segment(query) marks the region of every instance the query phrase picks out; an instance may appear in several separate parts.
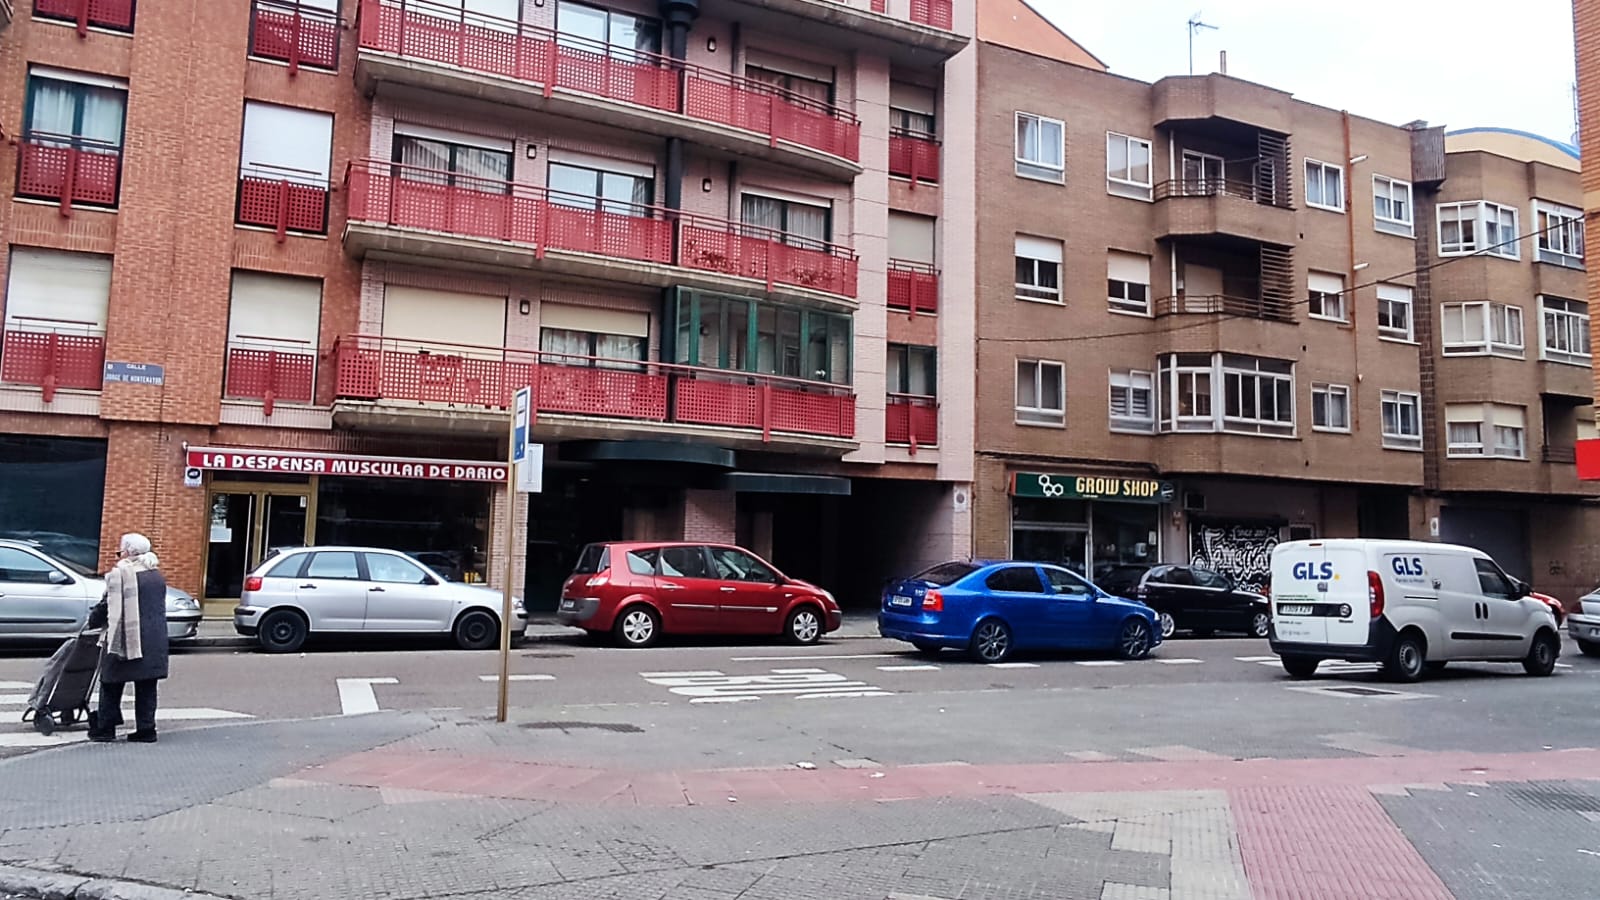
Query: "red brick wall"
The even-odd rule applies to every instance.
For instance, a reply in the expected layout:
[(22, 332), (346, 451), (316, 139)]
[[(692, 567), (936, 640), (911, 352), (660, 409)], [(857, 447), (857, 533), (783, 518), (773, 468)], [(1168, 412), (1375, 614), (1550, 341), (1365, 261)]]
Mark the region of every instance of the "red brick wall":
[(685, 490), (684, 501), (683, 540), (690, 541), (733, 543), (735, 539), (736, 525), (736, 504), (735, 495), (732, 491), (698, 490)]
[[(1600, 160), (1600, 0), (1574, 0), (1575, 52), (1579, 105), (1580, 153), (1583, 160)], [(1600, 165), (1584, 165), (1582, 172), (1583, 207), (1587, 221), (1600, 211)], [(1590, 265), (1587, 274), (1587, 291), (1591, 310), (1600, 298), (1600, 266)], [(1586, 230), (1586, 258), (1600, 260), (1600, 230), (1591, 223)], [(1600, 317), (1591, 317), (1590, 323), (1592, 344), (1600, 344)], [(1600, 369), (1597, 369), (1596, 393), (1600, 393)]]

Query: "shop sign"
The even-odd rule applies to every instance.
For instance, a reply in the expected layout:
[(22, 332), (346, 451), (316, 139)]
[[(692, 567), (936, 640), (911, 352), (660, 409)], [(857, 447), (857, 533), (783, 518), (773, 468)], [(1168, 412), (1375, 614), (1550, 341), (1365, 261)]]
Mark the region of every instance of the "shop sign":
[(1170, 502), (1175, 497), (1175, 488), (1171, 483), (1154, 479), (1127, 478), (1114, 476), (1074, 475), (1023, 472), (1012, 475), (1011, 494), (1018, 497), (1046, 499), (1079, 499), (1158, 504)]
[(186, 466), (205, 470), (235, 472), (316, 475), (477, 482), (504, 482), (508, 476), (507, 464), (495, 462), (350, 455), (256, 449), (192, 447), (186, 451)]

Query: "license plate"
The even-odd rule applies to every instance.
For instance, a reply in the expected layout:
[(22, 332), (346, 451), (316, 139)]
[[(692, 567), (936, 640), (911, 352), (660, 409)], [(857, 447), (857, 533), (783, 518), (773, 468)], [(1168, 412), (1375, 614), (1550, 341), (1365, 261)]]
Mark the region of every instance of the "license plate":
[(1588, 638), (1600, 638), (1600, 628), (1592, 627), (1587, 629)]
[(564, 599), (561, 603), (561, 609), (575, 609), (577, 604), (575, 600), (569, 599)]
[(1287, 616), (1308, 616), (1313, 614), (1314, 608), (1308, 605), (1283, 605), (1279, 607), (1279, 614)]
[(908, 607), (914, 603), (911, 597), (897, 595), (892, 597), (889, 603), (893, 606)]

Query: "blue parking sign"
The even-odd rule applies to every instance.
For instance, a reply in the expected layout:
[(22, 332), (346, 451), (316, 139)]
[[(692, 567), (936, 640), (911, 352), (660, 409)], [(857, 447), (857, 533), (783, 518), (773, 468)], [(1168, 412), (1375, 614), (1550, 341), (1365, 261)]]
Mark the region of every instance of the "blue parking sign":
[(531, 389), (526, 386), (515, 391), (513, 405), (513, 428), (511, 440), (511, 462), (516, 464), (525, 463), (527, 456), (529, 433), (529, 415), (531, 403)]

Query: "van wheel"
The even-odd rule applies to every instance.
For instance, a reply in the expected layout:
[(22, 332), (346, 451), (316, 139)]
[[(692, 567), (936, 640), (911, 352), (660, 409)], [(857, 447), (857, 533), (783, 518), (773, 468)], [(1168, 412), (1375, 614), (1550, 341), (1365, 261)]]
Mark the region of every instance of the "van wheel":
[(1580, 640), (1577, 642), (1579, 649), (1583, 655), (1590, 656), (1600, 656), (1600, 643), (1590, 641)]
[(1293, 679), (1307, 679), (1314, 676), (1321, 661), (1315, 657), (1292, 655), (1282, 655), (1281, 662), (1287, 674)]
[(1398, 637), (1383, 665), (1383, 671), (1391, 680), (1407, 683), (1415, 682), (1421, 678), (1426, 669), (1426, 654), (1425, 645), (1416, 635), (1405, 634)]
[(495, 617), (486, 611), (474, 610), (462, 615), (457, 621), (453, 630), (453, 637), (459, 648), (466, 650), (486, 650), (498, 646), (500, 629)]
[(262, 649), (270, 653), (288, 653), (298, 651), (305, 643), (309, 630), (306, 620), (295, 611), (280, 609), (268, 613), (259, 623), (257, 638)]
[(1547, 677), (1554, 672), (1559, 652), (1559, 640), (1547, 631), (1540, 631), (1534, 638), (1528, 654), (1522, 662), (1525, 672), (1530, 675), (1538, 677)]
[(660, 619), (653, 609), (644, 605), (635, 605), (624, 610), (618, 617), (613, 629), (614, 635), (619, 643), (626, 647), (635, 648), (643, 648), (651, 646), (657, 641), (660, 631)]

